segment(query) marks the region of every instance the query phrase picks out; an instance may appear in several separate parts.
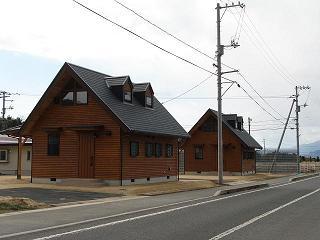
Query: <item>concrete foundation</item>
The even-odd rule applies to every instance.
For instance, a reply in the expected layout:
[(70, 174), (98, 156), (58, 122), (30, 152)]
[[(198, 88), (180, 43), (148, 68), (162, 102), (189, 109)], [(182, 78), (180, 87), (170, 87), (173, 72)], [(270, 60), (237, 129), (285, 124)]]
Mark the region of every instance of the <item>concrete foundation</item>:
[[(121, 184), (121, 180), (117, 180), (95, 179), (88, 179), (68, 178), (64, 179), (58, 178), (39, 178), (33, 177), (32, 179), (32, 183), (49, 184), (57, 184), (64, 183), (62, 184), (83, 185), (101, 185), (116, 186), (120, 186)], [(147, 184), (150, 183), (155, 183), (166, 182), (175, 181), (177, 180), (177, 176), (163, 176), (161, 177), (140, 178), (138, 179), (123, 179), (122, 181), (122, 185)]]

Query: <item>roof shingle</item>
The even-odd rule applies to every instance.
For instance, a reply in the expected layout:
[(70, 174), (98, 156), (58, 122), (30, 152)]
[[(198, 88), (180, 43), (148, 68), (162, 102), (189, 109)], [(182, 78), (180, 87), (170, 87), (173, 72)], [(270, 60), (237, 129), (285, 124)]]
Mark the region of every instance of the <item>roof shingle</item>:
[(189, 136), (187, 132), (184, 129), (154, 96), (154, 104), (152, 109), (142, 106), (134, 97), (132, 104), (125, 104), (113, 94), (113, 92), (105, 85), (106, 77), (109, 79), (115, 79), (105, 74), (81, 67), (73, 64), (67, 63), (69, 66), (80, 78), (114, 114), (130, 130), (134, 132), (180, 137), (184, 138)]

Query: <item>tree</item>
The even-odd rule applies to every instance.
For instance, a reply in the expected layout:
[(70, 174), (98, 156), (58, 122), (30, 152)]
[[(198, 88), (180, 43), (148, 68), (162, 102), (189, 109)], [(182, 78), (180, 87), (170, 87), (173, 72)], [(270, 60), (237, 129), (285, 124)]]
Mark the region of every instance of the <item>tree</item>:
[(17, 126), (22, 124), (23, 122), (22, 118), (19, 117), (15, 118), (14, 118), (10, 116), (6, 117), (8, 118), (2, 119), (1, 118), (2, 122), (2, 123), (0, 127), (0, 130), (2, 130), (13, 127)]

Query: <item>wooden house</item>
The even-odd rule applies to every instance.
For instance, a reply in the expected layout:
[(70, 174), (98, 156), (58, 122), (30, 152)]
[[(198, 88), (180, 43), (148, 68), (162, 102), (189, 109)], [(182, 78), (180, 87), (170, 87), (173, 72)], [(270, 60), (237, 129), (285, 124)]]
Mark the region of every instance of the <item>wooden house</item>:
[[(191, 137), (185, 141), (182, 147), (184, 150), (184, 172), (189, 173), (216, 174), (218, 169), (217, 152), (217, 112), (209, 108), (206, 112), (192, 128), (189, 132)], [(235, 175), (251, 174), (255, 173), (256, 165), (256, 155), (255, 150), (262, 148), (258, 142), (251, 136), (248, 133), (243, 127), (243, 118), (238, 116), (235, 114), (223, 114), (223, 154), (224, 164), (223, 168), (225, 174), (237, 174)]]
[(189, 136), (188, 134), (156, 98), (150, 83), (133, 83), (129, 76), (114, 77), (78, 66), (66, 62), (56, 76), (33, 110), (20, 130), (20, 135), (24, 137), (31, 137), (33, 141), (32, 164), (32, 182), (58, 182), (77, 179), (99, 179), (111, 185), (168, 181), (176, 180), (178, 173), (178, 141)]

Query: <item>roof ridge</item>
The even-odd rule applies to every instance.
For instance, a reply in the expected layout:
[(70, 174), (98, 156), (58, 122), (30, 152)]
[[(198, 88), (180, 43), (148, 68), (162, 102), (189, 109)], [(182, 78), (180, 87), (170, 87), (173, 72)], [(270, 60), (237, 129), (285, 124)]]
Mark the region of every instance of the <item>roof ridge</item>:
[(64, 62), (71, 67), (73, 66), (81, 68), (87, 70), (97, 73), (104, 75), (108, 77), (113, 77), (109, 75), (98, 71), (94, 70), (84, 67), (71, 63), (67, 62)]

